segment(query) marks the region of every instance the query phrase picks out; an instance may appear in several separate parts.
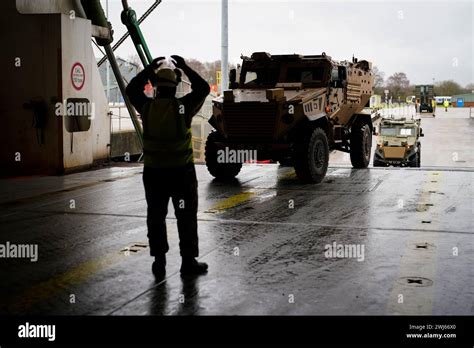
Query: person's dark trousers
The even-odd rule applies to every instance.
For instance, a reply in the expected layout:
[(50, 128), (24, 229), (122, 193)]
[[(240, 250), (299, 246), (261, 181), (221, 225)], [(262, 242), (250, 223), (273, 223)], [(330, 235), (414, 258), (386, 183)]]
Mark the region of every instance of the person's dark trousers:
[(175, 168), (155, 168), (144, 166), (143, 179), (147, 204), (148, 204), (147, 217), (148, 236), (151, 256), (160, 256), (165, 254), (169, 249), (167, 238), (166, 220), (169, 198), (171, 197), (175, 211), (178, 226), (180, 253), (183, 258), (193, 258), (198, 256), (197, 213), (198, 202), (197, 187), (197, 179), (194, 164), (192, 163), (183, 167)]

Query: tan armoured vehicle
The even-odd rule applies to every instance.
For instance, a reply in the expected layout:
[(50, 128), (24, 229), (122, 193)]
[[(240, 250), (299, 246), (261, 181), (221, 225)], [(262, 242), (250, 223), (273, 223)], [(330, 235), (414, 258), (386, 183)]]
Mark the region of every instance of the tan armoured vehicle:
[(398, 119), (387, 118), (380, 121), (379, 129), (377, 135), (377, 143), (374, 155), (373, 167), (396, 166), (420, 167), (421, 163), (421, 146), (419, 138), (424, 136), (419, 119), (408, 119), (404, 118)]
[(239, 74), (233, 69), (230, 74), (230, 90), (224, 91), (223, 95), (213, 100), (213, 114), (209, 122), (216, 130), (209, 134), (206, 144), (206, 164), (210, 173), (216, 178), (227, 179), (235, 177), (242, 167), (242, 161), (232, 160), (243, 156), (226, 156), (247, 152), (256, 154), (257, 160), (270, 159), (293, 165), (297, 175), (303, 182), (318, 183), (322, 181), (327, 171), (330, 150), (349, 152), (353, 168), (366, 168), (370, 161), (373, 126), (370, 115), (361, 113), (373, 92), (373, 77), (371, 71), (371, 63), (365, 60), (357, 60), (337, 62), (324, 53), (320, 55), (273, 55), (263, 52), (257, 52), (248, 57), (242, 57), (243, 61)]

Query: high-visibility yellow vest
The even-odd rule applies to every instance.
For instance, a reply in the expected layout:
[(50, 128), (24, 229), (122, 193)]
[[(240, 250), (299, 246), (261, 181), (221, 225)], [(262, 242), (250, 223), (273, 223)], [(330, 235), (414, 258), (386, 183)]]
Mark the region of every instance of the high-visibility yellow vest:
[(173, 168), (183, 166), (189, 163), (193, 163), (192, 132), (190, 127), (187, 127), (184, 114), (180, 114), (180, 110), (184, 110), (181, 103), (176, 98), (158, 98), (151, 101), (144, 106), (142, 111), (144, 150), (144, 165), (156, 168)]

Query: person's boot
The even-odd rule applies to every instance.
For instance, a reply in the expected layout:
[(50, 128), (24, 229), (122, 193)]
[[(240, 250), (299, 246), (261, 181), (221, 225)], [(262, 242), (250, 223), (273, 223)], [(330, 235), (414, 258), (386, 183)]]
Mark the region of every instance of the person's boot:
[(180, 271), (182, 276), (195, 276), (199, 275), (206, 274), (208, 269), (208, 265), (205, 263), (198, 262), (194, 257), (189, 258), (187, 257), (183, 257), (182, 259), (182, 263)]
[(155, 260), (152, 265), (152, 272), (156, 278), (163, 279), (166, 273), (166, 257), (164, 254), (155, 257)]

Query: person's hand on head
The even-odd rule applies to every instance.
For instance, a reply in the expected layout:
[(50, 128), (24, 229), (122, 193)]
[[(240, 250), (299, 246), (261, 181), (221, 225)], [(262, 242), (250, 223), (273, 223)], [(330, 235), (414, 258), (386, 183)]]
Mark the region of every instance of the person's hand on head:
[(187, 65), (184, 59), (180, 56), (176, 55), (172, 55), (171, 58), (172, 58), (172, 62), (177, 68), (182, 69), (186, 67), (187, 67)]
[(154, 70), (158, 69), (163, 63), (163, 62), (165, 59), (165, 57), (157, 57), (159, 58), (155, 58), (150, 64), (150, 68)]
[(156, 82), (156, 73), (157, 71), (161, 66), (164, 63), (165, 57), (157, 57), (159, 58), (155, 58), (145, 69), (147, 72), (149, 79), (152, 84), (155, 84)]

